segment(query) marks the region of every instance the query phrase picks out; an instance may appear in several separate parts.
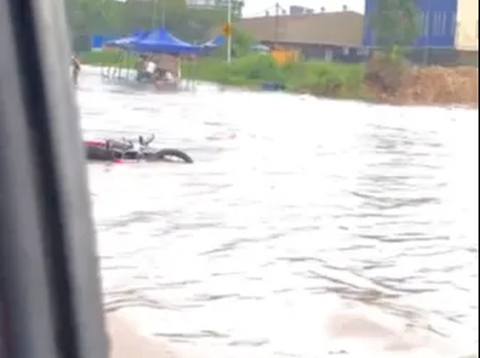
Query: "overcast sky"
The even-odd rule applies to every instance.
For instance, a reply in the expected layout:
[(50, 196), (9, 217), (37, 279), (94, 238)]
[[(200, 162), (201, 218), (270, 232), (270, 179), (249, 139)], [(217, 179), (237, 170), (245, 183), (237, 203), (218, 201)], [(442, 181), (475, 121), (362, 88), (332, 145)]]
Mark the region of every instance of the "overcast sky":
[[(363, 13), (364, 4), (364, 0), (277, 0), (280, 6), (288, 11), (289, 5), (298, 5), (313, 8), (317, 13), (323, 5), (327, 11), (336, 11), (341, 10), (343, 5), (347, 5), (348, 8), (355, 11)], [(274, 8), (276, 0), (245, 0), (245, 7), (243, 13), (244, 17), (261, 16), (266, 8)]]

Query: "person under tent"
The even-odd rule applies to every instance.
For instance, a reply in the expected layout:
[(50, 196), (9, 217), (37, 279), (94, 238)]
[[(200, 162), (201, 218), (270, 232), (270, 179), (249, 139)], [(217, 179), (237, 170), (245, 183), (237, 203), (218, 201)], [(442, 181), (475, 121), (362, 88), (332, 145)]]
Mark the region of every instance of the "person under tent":
[(152, 56), (150, 56), (146, 54), (142, 54), (141, 56), (140, 54), (140, 61), (137, 70), (137, 81), (150, 80), (154, 78), (155, 72), (157, 70), (157, 66), (153, 60)]
[(164, 72), (162, 80), (166, 83), (172, 84), (175, 83), (175, 78), (172, 73), (167, 68)]
[(164, 85), (171, 85), (176, 83), (176, 80), (173, 74), (167, 69), (157, 66), (157, 67), (155, 71), (154, 78), (153, 76), (155, 86), (158, 88), (162, 87)]

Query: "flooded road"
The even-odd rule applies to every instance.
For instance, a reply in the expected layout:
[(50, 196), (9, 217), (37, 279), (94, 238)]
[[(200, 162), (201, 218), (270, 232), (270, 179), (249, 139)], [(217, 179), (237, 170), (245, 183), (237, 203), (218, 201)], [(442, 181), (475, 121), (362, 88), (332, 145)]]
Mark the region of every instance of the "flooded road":
[(141, 332), (167, 340), (174, 347), (193, 350), (211, 358), (269, 358), (286, 357), (315, 358), (332, 355), (359, 357), (428, 357), (426, 349), (437, 356), (453, 357), (477, 352), (478, 320), (478, 111), (465, 109), (401, 108), (331, 101), (281, 94), (219, 91), (213, 87), (199, 86), (195, 93), (161, 95), (104, 84), (89, 70), (81, 80), (78, 97), (85, 138), (155, 133), (157, 146), (182, 149), (193, 157), (195, 164), (89, 165), (89, 174), (104, 288), (106, 308), (119, 308), (137, 324)]

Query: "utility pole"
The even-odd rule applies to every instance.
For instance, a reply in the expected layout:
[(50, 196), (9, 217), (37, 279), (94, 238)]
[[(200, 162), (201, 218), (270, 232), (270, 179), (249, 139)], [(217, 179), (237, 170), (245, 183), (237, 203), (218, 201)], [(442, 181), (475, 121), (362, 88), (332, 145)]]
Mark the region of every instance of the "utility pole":
[(151, 28), (153, 29), (155, 27), (157, 14), (157, 1), (159, 0), (153, 0), (152, 3), (153, 8), (152, 10), (153, 16), (152, 14)]
[(426, 12), (424, 18), (424, 23), (422, 23), (423, 29), (422, 27), (422, 31), (424, 31), (425, 36), (423, 56), (423, 65), (427, 66), (429, 62), (430, 42), (431, 33), (430, 28), (432, 23), (434, 27), (435, 26), (435, 22), (431, 23), (431, 17), (432, 13), (431, 8), (431, 3), (429, 0), (427, 3), (427, 7)]
[(227, 36), (227, 62), (231, 64), (232, 50), (232, 25), (231, 27), (232, 19), (232, 1), (234, 0), (226, 0), (228, 1), (227, 8), (227, 26), (229, 30)]
[(162, 0), (162, 6), (161, 13), (162, 27), (165, 27), (166, 25), (166, 4), (167, 0)]
[(278, 44), (279, 34), (279, 18), (280, 6), (278, 2), (275, 5), (275, 9), (274, 34), (274, 44), (276, 48)]
[[(168, 0), (161, 0), (161, 23), (162, 27), (165, 27), (166, 19), (166, 1)], [(152, 24), (151, 23), (152, 30), (156, 25), (157, 15), (158, 1), (160, 0), (153, 0), (153, 9)]]

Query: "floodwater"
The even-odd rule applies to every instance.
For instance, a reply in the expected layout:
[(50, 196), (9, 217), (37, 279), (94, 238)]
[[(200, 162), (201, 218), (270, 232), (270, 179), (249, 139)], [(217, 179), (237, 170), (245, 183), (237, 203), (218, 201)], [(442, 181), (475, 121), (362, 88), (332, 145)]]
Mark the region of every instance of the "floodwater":
[(285, 94), (220, 91), (214, 87), (199, 85), (194, 93), (160, 95), (102, 83), (92, 69), (85, 71), (78, 93), (84, 137), (126, 136), (155, 133), (157, 146), (183, 149), (195, 159), (195, 164), (89, 165), (89, 178), (96, 226), (106, 309), (118, 309), (135, 324), (141, 334), (162, 339), (175, 349), (194, 352), (207, 358), (348, 357), (456, 357), (477, 354), (478, 337), (478, 109), (402, 108), (323, 100)]

